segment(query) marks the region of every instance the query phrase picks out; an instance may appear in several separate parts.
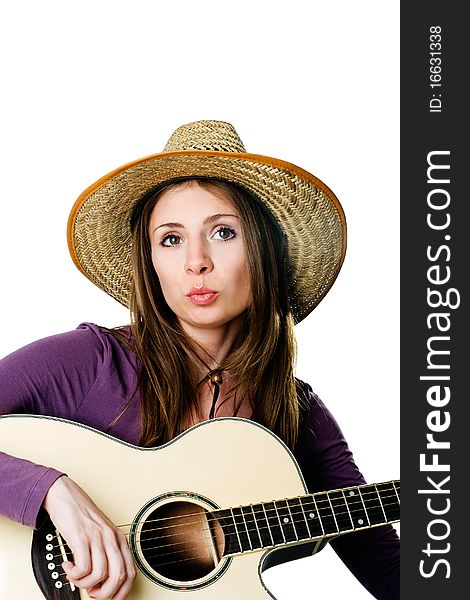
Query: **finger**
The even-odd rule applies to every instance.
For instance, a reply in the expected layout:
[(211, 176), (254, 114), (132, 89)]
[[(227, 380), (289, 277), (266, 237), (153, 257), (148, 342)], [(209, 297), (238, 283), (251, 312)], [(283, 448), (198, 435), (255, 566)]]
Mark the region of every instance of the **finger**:
[(115, 594), (113, 600), (126, 600), (134, 582), (136, 575), (135, 564), (125, 538), (124, 539), (121, 544), (121, 550), (124, 560), (126, 568), (127, 573), (127, 577)]
[(100, 538), (98, 536), (91, 545), (91, 565), (90, 572), (82, 577), (69, 577), (70, 580), (76, 585), (81, 588), (94, 588), (108, 579), (108, 565), (106, 553)]
[(118, 543), (114, 531), (111, 534), (106, 536), (105, 547), (107, 563), (107, 577), (100, 582), (91, 586), (86, 586), (89, 594), (94, 597), (100, 599), (114, 598), (116, 592), (128, 578), (127, 572), (126, 563), (122, 554), (122, 550)]
[(74, 544), (73, 548), (74, 562), (68, 561), (63, 561), (62, 566), (68, 578), (73, 580), (83, 578), (91, 572), (91, 565), (92, 565), (90, 553), (90, 548), (88, 544), (83, 543), (79, 545)]

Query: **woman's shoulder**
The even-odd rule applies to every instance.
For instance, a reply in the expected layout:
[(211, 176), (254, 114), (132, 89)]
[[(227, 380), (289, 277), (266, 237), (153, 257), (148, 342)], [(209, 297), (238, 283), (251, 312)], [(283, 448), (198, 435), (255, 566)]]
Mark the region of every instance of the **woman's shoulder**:
[(130, 348), (131, 336), (131, 329), (130, 325), (125, 325), (113, 328), (110, 328), (90, 322), (82, 322), (77, 328), (63, 335), (67, 336), (80, 337), (94, 345), (98, 345), (105, 349), (117, 349), (126, 354), (132, 353)]
[(323, 442), (330, 441), (333, 437), (342, 439), (343, 435), (339, 426), (336, 420), (326, 405), (309, 384), (296, 378), (297, 392), (299, 401), (300, 413), (300, 428), (299, 432), (302, 437), (311, 437), (316, 440), (317, 444)]
[(98, 366), (107, 362), (131, 363), (135, 366), (136, 360), (135, 356), (125, 341), (130, 339), (130, 327), (126, 326), (116, 329), (117, 335), (111, 329), (88, 322), (82, 322), (76, 329), (51, 335), (32, 342), (20, 348), (4, 358), (1, 362), (5, 368), (14, 366), (27, 368), (37, 364), (39, 368), (41, 364), (55, 365), (59, 368), (84, 369), (93, 365)]
[(309, 384), (297, 378), (296, 379), (297, 395), (299, 402), (301, 416), (302, 422), (307, 423), (314, 416), (322, 416), (327, 419), (332, 418), (331, 414), (321, 399)]
[(91, 323), (86, 322), (80, 324), (76, 329), (42, 338), (22, 347), (0, 360), (0, 412), (29, 412), (67, 416), (74, 413), (86, 397), (93, 398), (92, 390), (97, 396), (120, 393), (124, 397), (135, 384), (137, 365), (135, 356), (125, 342), (130, 336), (129, 328), (121, 328), (116, 335), (113, 330)]
[(295, 455), (300, 466), (309, 489), (314, 490), (336, 489), (366, 482), (353, 460), (353, 457), (340, 427), (328, 408), (310, 386), (304, 382), (297, 382), (306, 400), (300, 404), (304, 407), (300, 410), (302, 416)]
[(132, 367), (132, 371), (136, 369), (138, 362), (137, 358), (132, 349), (132, 338), (130, 325), (126, 325), (114, 328), (110, 328), (90, 322), (83, 322), (73, 331), (58, 336), (58, 343), (63, 343), (75, 346), (78, 352), (84, 347), (86, 353), (98, 354), (102, 363), (115, 366), (122, 371), (125, 366)]

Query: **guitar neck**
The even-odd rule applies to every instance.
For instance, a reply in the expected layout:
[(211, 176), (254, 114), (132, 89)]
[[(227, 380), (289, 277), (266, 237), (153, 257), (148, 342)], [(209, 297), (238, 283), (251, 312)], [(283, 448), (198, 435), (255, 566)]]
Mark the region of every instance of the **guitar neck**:
[(242, 554), (256, 550), (273, 548), (365, 529), (399, 521), (400, 495), (400, 482), (396, 480), (389, 482), (356, 486), (330, 491), (319, 492), (303, 496), (213, 511), (212, 515), (221, 524), (225, 534), (225, 547), (224, 556)]

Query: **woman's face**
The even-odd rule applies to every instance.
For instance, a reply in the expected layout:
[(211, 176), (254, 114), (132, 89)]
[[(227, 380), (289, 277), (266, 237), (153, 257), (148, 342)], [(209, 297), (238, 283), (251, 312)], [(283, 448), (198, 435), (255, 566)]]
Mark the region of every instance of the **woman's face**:
[(197, 335), (197, 330), (220, 328), (236, 320), (247, 308), (251, 299), (251, 287), (240, 217), (232, 202), (194, 183), (189, 183), (167, 190), (162, 194), (152, 212), (149, 227), (153, 265), (157, 273), (166, 302), (178, 318), (183, 329), (190, 335)]

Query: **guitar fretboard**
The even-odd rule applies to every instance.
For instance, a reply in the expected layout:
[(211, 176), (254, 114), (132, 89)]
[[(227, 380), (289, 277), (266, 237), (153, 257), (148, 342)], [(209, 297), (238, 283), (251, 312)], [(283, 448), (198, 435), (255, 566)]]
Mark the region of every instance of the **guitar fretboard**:
[(220, 522), (225, 535), (225, 556), (331, 536), (395, 522), (399, 520), (400, 495), (400, 481), (391, 481), (385, 483), (360, 485), (337, 490), (321, 492), (304, 496), (213, 511), (212, 515)]

